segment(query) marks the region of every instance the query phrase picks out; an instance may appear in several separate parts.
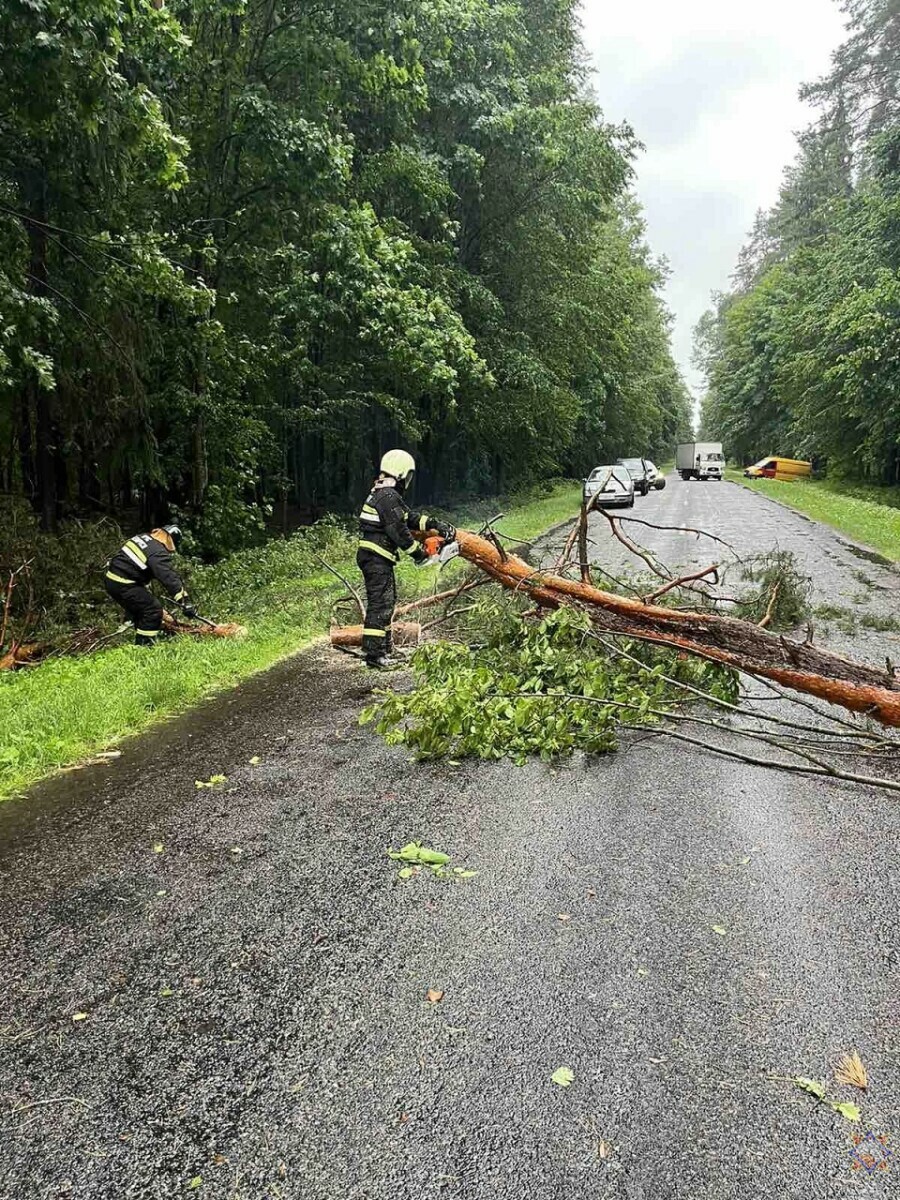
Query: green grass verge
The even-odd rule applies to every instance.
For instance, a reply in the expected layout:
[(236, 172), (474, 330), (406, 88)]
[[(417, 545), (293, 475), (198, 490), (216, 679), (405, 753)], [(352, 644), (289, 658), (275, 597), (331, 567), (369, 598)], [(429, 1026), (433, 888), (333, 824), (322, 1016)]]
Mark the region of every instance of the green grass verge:
[[(344, 589), (319, 563), (319, 554), (361, 586), (355, 563), (355, 538), (342, 522), (326, 521), (290, 539), (234, 555), (217, 566), (195, 570), (190, 589), (218, 619), (245, 622), (250, 632), (245, 640), (172, 640), (147, 653), (125, 644), (87, 657), (50, 660), (35, 669), (0, 674), (0, 799), (16, 794), (43, 777), (101, 751), (296, 652), (327, 631), (331, 605)], [(473, 524), (504, 509), (507, 515), (501, 524), (503, 531), (526, 542), (575, 513), (580, 502), (581, 484), (564, 482), (537, 498), (489, 502), (455, 514), (458, 524)], [(403, 563), (399, 572), (400, 591), (407, 599), (425, 594), (438, 584), (434, 572)], [(447, 587), (464, 568), (460, 562), (441, 572), (439, 587)], [(114, 622), (116, 613), (109, 605), (109, 621)]]
[(727, 477), (749, 488), (798, 510), (873, 548), (891, 560), (900, 561), (900, 488), (867, 486), (830, 480), (789, 482), (745, 479), (739, 471), (727, 471)]

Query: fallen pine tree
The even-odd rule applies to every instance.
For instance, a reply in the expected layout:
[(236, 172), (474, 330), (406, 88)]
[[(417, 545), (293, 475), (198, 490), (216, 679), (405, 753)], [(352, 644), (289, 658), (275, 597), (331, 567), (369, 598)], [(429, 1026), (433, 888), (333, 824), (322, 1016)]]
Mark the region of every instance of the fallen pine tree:
[(507, 589), (526, 595), (540, 608), (576, 607), (587, 614), (592, 625), (604, 632), (623, 635), (704, 658), (859, 713), (868, 714), (886, 726), (900, 727), (900, 682), (893, 671), (880, 670), (842, 657), (808, 643), (789, 639), (741, 619), (718, 614), (671, 609), (604, 591), (592, 584), (537, 570), (520, 558), (505, 551), (498, 540), (461, 530), (458, 535), (461, 556)]

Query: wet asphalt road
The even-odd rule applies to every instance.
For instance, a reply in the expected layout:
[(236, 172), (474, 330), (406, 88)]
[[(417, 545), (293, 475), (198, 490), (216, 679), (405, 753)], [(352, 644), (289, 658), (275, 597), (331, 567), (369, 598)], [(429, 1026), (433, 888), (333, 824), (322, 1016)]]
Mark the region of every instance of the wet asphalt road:
[[(0, 809), (0, 1194), (1, 1200), (208, 1197), (248, 1200), (381, 1200), (390, 1197), (615, 1200), (872, 1197), (900, 1195), (900, 802), (864, 788), (792, 779), (653, 740), (601, 761), (416, 767), (355, 724), (371, 682), (352, 661), (319, 651), (284, 665), (130, 747), (116, 763), (60, 779)], [(834, 534), (735, 486), (671, 483), (635, 511), (661, 523), (707, 525), (747, 550), (781, 543), (817, 571), (818, 599), (896, 615), (900, 574), (859, 557)], [(881, 1170), (852, 1169), (853, 1127), (771, 1075), (825, 1076), (839, 1053), (856, 1047), (871, 1070), (861, 1129), (887, 1137), (897, 1156)], [(444, 849), (480, 874), (467, 882), (397, 881), (384, 848), (414, 838)], [(708, 563), (710, 553), (687, 534), (642, 534), (671, 561)], [(896, 635), (865, 633), (830, 640), (876, 661), (897, 648)], [(596, 553), (615, 570), (618, 552), (598, 519)], [(226, 773), (224, 789), (197, 791), (194, 780)], [(576, 1075), (567, 1091), (549, 1082), (561, 1064)], [(425, 1001), (428, 987), (445, 991), (441, 1004)]]

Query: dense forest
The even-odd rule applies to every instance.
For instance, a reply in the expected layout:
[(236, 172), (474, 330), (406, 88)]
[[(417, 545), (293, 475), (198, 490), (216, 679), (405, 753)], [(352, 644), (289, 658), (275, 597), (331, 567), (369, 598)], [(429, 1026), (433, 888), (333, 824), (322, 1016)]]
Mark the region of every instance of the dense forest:
[(830, 73), (802, 91), (819, 108), (818, 119), (800, 138), (798, 158), (786, 173), (778, 202), (770, 212), (760, 214), (738, 264), (732, 292), (720, 296), (698, 326), (695, 345), (696, 363), (707, 373), (708, 389), (703, 408), (704, 433), (724, 439), (728, 455), (745, 463), (776, 452), (825, 462), (838, 474), (888, 483), (900, 483), (900, 3), (896, 0), (843, 0), (849, 23), (847, 39), (834, 56)]
[(218, 555), (252, 540), (264, 526), (355, 503), (382, 448), (399, 443), (419, 453), (419, 497), (440, 500), (519, 487), (559, 473), (581, 474), (607, 456), (667, 451), (689, 424), (689, 399), (669, 351), (669, 316), (659, 297), (663, 269), (649, 253), (631, 183), (638, 145), (630, 128), (610, 126), (589, 89), (574, 0), (70, 0), (5, 0), (0, 11), (0, 489), (9, 504), (29, 505), (47, 531), (70, 516), (130, 513), (145, 523), (170, 516), (187, 521), (205, 552)]

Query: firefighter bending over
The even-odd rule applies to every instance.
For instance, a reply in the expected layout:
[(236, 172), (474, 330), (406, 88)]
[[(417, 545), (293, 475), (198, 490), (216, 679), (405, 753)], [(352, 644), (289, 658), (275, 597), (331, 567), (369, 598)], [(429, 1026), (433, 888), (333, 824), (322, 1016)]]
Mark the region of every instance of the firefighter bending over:
[(395, 566), (404, 552), (420, 565), (434, 561), (410, 531), (432, 531), (449, 543), (457, 534), (453, 526), (433, 518), (427, 514), (410, 511), (404, 499), (415, 475), (415, 460), (404, 450), (390, 450), (381, 459), (380, 473), (360, 513), (360, 536), (357, 563), (364, 577), (367, 603), (363, 637), (363, 649), (368, 667), (375, 669), (388, 669), (399, 664), (393, 656), (391, 628), (396, 601)]
[(181, 529), (175, 525), (166, 525), (147, 534), (138, 534), (128, 540), (108, 562), (104, 581), (107, 593), (122, 608), (135, 625), (135, 645), (154, 646), (162, 626), (163, 606), (148, 588), (152, 579), (157, 580), (188, 617), (197, 617), (197, 611), (189, 601), (181, 579), (172, 567), (172, 557), (182, 538)]

